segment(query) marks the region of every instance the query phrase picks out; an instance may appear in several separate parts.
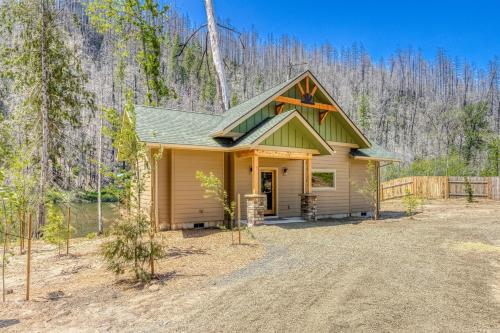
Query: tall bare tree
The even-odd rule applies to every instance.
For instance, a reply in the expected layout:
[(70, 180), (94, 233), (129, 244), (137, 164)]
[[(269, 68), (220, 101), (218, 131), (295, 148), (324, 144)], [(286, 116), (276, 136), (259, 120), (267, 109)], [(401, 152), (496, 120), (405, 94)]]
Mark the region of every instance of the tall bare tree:
[(217, 86), (220, 96), (223, 110), (226, 111), (229, 109), (230, 105), (229, 89), (228, 86), (223, 61), (220, 50), (219, 43), (216, 20), (214, 15), (213, 4), (213, 0), (205, 0), (205, 4), (207, 16), (208, 30), (209, 35), (210, 39), (210, 43), (214, 65), (215, 69), (217, 73)]

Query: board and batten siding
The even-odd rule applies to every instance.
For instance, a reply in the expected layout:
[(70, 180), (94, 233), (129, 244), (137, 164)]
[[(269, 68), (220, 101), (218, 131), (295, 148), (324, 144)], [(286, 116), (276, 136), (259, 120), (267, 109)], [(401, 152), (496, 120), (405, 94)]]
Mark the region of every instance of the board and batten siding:
[(335, 189), (319, 190), (315, 190), (313, 187), (313, 193), (318, 195), (317, 201), (318, 207), (318, 217), (325, 217), (342, 214), (349, 214), (349, 187), (350, 185), (349, 178), (350, 148), (346, 147), (334, 147), (336, 153), (332, 155), (317, 156), (313, 157), (312, 164), (313, 172), (318, 169), (334, 169), (336, 172), (336, 185)]
[(368, 161), (364, 160), (358, 160), (352, 159), (351, 164), (351, 213), (370, 212), (371, 210), (369, 200), (363, 195), (358, 191), (366, 182), (368, 175)]
[(205, 226), (220, 224), (224, 219), (223, 209), (220, 203), (214, 198), (205, 198), (204, 191), (196, 177), (196, 171), (202, 171), (207, 174), (211, 172), (224, 182), (224, 153), (220, 152), (189, 150), (172, 150), (172, 166), (173, 170), (172, 174), (173, 212), (173, 218), (172, 229), (191, 228), (197, 223), (205, 223)]
[[(304, 175), (303, 160), (298, 160), (259, 158), (259, 168), (271, 168), (276, 170), (277, 192), (277, 215), (284, 217), (291, 217), (300, 216), (300, 198), (299, 194), (303, 192), (303, 181)], [(251, 158), (239, 158), (235, 157), (233, 160), (234, 170), (234, 196), (236, 201), (238, 192), (241, 196), (241, 215), (242, 219), (246, 219), (246, 205), (245, 194), (251, 194), (251, 174), (250, 170), (251, 164)], [(283, 174), (284, 167), (288, 169), (286, 175)]]

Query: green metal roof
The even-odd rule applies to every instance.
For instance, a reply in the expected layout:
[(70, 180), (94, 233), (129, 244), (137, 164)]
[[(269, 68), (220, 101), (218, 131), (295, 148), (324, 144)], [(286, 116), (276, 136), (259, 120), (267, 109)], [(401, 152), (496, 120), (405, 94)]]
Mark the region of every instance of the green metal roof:
[(231, 108), (226, 112), (223, 115), (222, 121), (212, 130), (212, 135), (222, 131), (242, 117), (263, 103), (268, 99), (274, 96), (281, 90), (291, 83), (304, 74), (303, 72), (293, 78), (286, 81), (273, 87), (258, 95), (246, 101)]
[(371, 148), (355, 149), (351, 150), (351, 155), (355, 158), (372, 158), (375, 160), (381, 160), (400, 161), (402, 160), (401, 156), (398, 154), (390, 152), (384, 149), (380, 146), (373, 144)]

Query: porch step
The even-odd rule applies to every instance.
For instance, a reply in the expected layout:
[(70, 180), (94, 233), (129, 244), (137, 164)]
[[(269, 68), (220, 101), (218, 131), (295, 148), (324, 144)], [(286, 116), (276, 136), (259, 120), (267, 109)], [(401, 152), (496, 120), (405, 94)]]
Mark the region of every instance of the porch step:
[(288, 223), (302, 223), (306, 221), (301, 217), (286, 217), (288, 218), (280, 217), (266, 217), (265, 216), (263, 225), (287, 224)]

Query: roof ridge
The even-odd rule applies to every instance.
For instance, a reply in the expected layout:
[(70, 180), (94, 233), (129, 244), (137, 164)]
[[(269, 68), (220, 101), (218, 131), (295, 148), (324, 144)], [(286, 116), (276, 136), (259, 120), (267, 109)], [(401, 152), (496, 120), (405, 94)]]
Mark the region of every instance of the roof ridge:
[(152, 106), (140, 105), (136, 104), (135, 107), (147, 108), (160, 110), (165, 111), (181, 112), (186, 113), (191, 113), (204, 115), (217, 116), (221, 116), (224, 114), (207, 113), (209, 112), (191, 111), (167, 107)]

